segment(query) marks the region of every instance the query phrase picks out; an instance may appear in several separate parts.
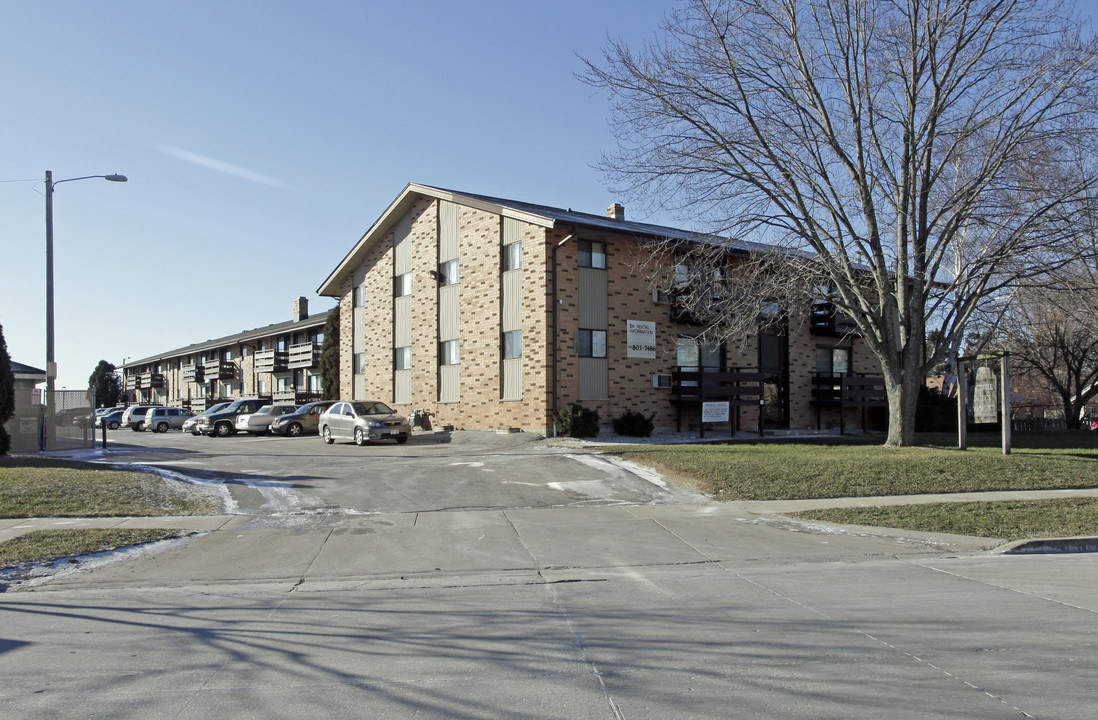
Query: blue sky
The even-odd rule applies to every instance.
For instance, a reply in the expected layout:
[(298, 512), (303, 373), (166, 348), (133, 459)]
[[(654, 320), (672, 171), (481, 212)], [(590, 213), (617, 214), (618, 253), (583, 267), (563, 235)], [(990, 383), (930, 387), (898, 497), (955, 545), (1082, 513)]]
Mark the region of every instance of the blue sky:
[[(306, 295), (314, 312), (334, 303), (314, 291), (408, 181), (601, 213), (616, 200), (592, 165), (611, 145), (605, 99), (575, 79), (581, 56), (597, 57), (608, 36), (638, 43), (653, 32), (674, 0), (435, 1), (225, 0), (173, 3), (124, 0), (25, 2), (6, 1), (0, 28), (0, 202), (0, 320), (13, 360), (45, 367), (44, 171), (53, 170), (55, 180), (117, 172), (130, 177), (125, 185), (93, 179), (59, 185), (54, 196), (57, 387), (82, 388), (100, 358), (116, 363), (289, 319), (293, 298)], [(1098, 0), (1086, 0), (1079, 8), (1094, 15)], [(630, 219), (669, 221), (631, 212)]]

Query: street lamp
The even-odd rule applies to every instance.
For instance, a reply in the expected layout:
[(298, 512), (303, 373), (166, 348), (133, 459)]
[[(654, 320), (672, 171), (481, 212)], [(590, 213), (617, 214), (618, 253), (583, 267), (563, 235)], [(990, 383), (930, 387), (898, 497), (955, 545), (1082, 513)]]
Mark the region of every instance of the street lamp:
[(42, 450), (51, 449), (54, 425), (56, 421), (54, 414), (54, 386), (57, 373), (54, 345), (54, 297), (53, 258), (53, 197), (54, 187), (61, 183), (94, 178), (101, 178), (113, 182), (126, 182), (128, 177), (118, 174), (85, 176), (54, 181), (52, 171), (46, 170), (45, 175), (46, 197), (46, 370), (47, 380), (45, 409), (46, 415), (46, 432), (41, 445)]

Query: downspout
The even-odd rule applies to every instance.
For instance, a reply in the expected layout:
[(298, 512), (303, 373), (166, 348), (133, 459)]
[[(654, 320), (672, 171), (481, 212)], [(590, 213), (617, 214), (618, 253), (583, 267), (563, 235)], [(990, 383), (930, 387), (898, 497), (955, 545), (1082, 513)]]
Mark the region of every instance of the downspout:
[[(557, 296), (558, 292), (558, 270), (557, 256), (559, 248), (575, 237), (575, 229), (573, 225), (572, 231), (562, 240), (553, 247), (552, 252), (551, 293), (551, 300), (553, 307), (553, 339), (551, 345), (552, 369), (552, 411), (554, 418), (559, 412), (559, 368), (558, 364), (559, 356), (559, 333), (560, 301)], [(553, 436), (556, 437), (556, 429), (554, 421), (553, 426)]]

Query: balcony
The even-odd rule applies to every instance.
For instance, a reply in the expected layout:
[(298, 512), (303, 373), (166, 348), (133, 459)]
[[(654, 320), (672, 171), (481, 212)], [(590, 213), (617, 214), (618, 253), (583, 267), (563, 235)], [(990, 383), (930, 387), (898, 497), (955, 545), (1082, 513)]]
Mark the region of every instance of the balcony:
[(257, 351), (254, 356), (254, 369), (257, 373), (261, 372), (265, 373), (280, 372), (287, 370), (287, 353), (283, 351), (272, 350)]
[(308, 403), (320, 401), (323, 397), (318, 393), (301, 392), (291, 389), (276, 390), (272, 394), (272, 402), (290, 402), (300, 406)]
[(204, 366), (196, 364), (190, 364), (181, 366), (181, 382), (186, 383), (204, 383)]
[(125, 390), (132, 391), (137, 389), (137, 375), (127, 375), (125, 379)]
[(289, 349), (287, 367), (289, 369), (296, 369), (311, 368), (315, 366), (318, 358), (318, 348), (316, 343), (310, 342), (291, 345)]
[(164, 388), (164, 378), (163, 374), (159, 373), (146, 372), (138, 375), (136, 378), (136, 389)]
[(233, 379), (235, 376), (235, 366), (231, 361), (213, 360), (207, 360), (202, 366), (203, 370), (204, 382), (208, 382), (214, 380), (222, 380)]
[(838, 312), (833, 303), (826, 301), (817, 301), (813, 303), (810, 319), (810, 329), (813, 334), (839, 337), (851, 335), (859, 335), (858, 329), (852, 318), (842, 313)]

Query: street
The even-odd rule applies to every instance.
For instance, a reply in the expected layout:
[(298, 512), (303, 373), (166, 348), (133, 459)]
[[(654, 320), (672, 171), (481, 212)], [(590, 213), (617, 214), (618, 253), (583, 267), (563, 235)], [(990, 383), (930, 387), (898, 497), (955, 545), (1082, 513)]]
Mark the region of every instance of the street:
[(1091, 554), (1014, 556), (985, 551), (977, 539), (850, 531), (798, 522), (742, 505), (709, 503), (687, 491), (665, 488), (577, 452), (524, 438), (456, 433), (450, 443), (326, 447), (317, 439), (142, 437), (131, 448), (110, 451), (112, 461), (155, 463), (213, 478), (220, 467), (239, 510), (190, 540), (0, 595), (0, 713), (7, 717), (204, 718), (210, 717), (743, 718), (1089, 718), (1093, 716), (1098, 566)]

